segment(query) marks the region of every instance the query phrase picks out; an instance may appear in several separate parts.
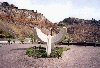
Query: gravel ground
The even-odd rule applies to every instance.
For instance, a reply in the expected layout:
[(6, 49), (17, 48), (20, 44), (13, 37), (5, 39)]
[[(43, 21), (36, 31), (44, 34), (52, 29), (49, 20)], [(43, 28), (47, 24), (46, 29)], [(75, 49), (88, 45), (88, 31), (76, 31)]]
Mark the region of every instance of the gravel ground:
[(73, 45), (69, 46), (61, 45), (62, 47), (66, 47), (71, 48), (71, 49), (63, 53), (63, 54), (62, 58), (41, 58), (35, 59), (31, 57), (29, 57), (26, 55), (25, 54), (26, 49), (35, 45), (38, 45), (37, 46), (40, 44), (34, 44), (34, 45), (30, 44), (17, 44), (5, 45), (1, 45), (0, 43), (1, 48), (0, 46), (0, 68), (100, 68), (100, 47), (86, 46), (87, 47), (83, 46), (77, 46)]

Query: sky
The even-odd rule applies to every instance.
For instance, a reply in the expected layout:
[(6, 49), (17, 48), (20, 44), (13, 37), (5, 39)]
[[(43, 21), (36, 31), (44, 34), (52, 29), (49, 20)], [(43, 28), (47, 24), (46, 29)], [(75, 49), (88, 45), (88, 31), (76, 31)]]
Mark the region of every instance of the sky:
[(8, 3), (16, 5), (18, 8), (22, 9), (37, 10), (38, 12), (43, 14), (46, 18), (50, 20), (50, 21), (55, 23), (56, 22), (62, 21), (64, 18), (73, 17), (84, 19), (91, 19), (93, 18), (97, 20), (100, 20), (100, 0), (0, 0), (0, 2), (8, 2)]

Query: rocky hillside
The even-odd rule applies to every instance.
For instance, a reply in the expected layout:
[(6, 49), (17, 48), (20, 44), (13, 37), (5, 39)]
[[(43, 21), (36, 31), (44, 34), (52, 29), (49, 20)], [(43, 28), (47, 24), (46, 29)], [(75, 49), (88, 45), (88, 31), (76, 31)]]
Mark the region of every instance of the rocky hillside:
[(66, 26), (67, 28), (67, 35), (72, 41), (77, 42), (85, 42), (83, 41), (90, 42), (98, 42), (99, 41), (100, 43), (100, 20), (98, 21), (92, 18), (92, 20), (87, 20), (75, 18), (69, 18), (71, 17), (67, 18), (66, 18), (62, 21), (60, 21), (58, 25), (61, 26)]
[(44, 15), (43, 17), (43, 14), (37, 12), (37, 9), (36, 11), (32, 10), (22, 9), (17, 9), (19, 8), (15, 6), (15, 5), (7, 3), (8, 2), (2, 2), (4, 3), (0, 3), (0, 37), (7, 37), (12, 36), (16, 38), (21, 37), (28, 37), (33, 34), (34, 34), (34, 27), (36, 26), (42, 29), (42, 31), (46, 33), (47, 34), (51, 32), (49, 31), (52, 26), (54, 32), (55, 30), (56, 34), (59, 30), (59, 28), (57, 31), (57, 27), (59, 26), (66, 26), (67, 28), (67, 39), (69, 38), (71, 41), (76, 42), (85, 42), (83, 41), (90, 42), (97, 42), (99, 41), (100, 43), (100, 20), (98, 21), (94, 19), (90, 20), (87, 20), (75, 18), (66, 18), (62, 21), (61, 21), (57, 24), (59, 25), (51, 23), (47, 18), (46, 19)]
[(43, 16), (43, 14), (37, 12), (37, 9), (36, 11), (32, 10), (22, 9), (17, 9), (19, 8), (15, 6), (15, 5), (7, 3), (8, 2), (2, 2), (4, 3), (0, 3), (0, 30), (4, 30), (3, 31), (11, 33), (14, 37), (27, 37), (31, 34), (34, 34), (34, 26), (37, 26), (41, 28), (45, 28), (50, 29), (48, 28), (53, 27), (53, 24), (47, 19)]

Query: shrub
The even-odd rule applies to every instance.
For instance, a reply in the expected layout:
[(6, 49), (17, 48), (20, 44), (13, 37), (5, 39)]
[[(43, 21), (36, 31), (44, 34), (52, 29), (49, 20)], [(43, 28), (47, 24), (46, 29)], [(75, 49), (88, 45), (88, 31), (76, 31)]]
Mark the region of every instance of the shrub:
[(27, 49), (26, 53), (29, 57), (33, 56), (34, 52), (34, 49), (30, 48), (28, 49)]
[(33, 56), (31, 57), (38, 58), (42, 58), (40, 57), (44, 58), (47, 57), (46, 49), (42, 47), (34, 47), (36, 46), (32, 47), (28, 49), (27, 49), (26, 53), (29, 57)]
[(30, 56), (28, 57), (41, 58), (47, 58), (45, 57), (54, 58), (58, 58), (62, 56), (64, 50), (65, 51), (66, 51), (70, 49), (71, 48), (66, 48), (58, 47), (54, 48), (51, 53), (50, 56), (47, 56), (46, 48), (39, 46), (40, 47), (33, 46), (35, 47), (28, 48), (26, 52), (26, 55)]
[(63, 48), (63, 52), (64, 51), (70, 50), (70, 48)]
[(50, 55), (50, 57), (56, 58), (57, 56), (57, 58), (61, 57), (63, 52), (63, 48), (60, 48), (56, 47), (55, 49), (54, 47), (54, 51), (53, 49)]

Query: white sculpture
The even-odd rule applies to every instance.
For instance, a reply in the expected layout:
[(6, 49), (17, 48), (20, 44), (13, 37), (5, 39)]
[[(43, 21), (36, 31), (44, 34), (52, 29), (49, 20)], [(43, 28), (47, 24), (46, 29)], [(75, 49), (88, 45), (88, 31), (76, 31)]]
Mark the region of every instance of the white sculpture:
[(63, 40), (61, 39), (63, 39), (66, 32), (66, 29), (64, 28), (61, 29), (59, 33), (53, 36), (44, 34), (39, 28), (35, 27), (37, 35), (40, 39), (42, 41), (47, 43), (47, 45), (46, 49), (47, 55), (50, 55), (53, 44), (57, 43), (61, 41)]

